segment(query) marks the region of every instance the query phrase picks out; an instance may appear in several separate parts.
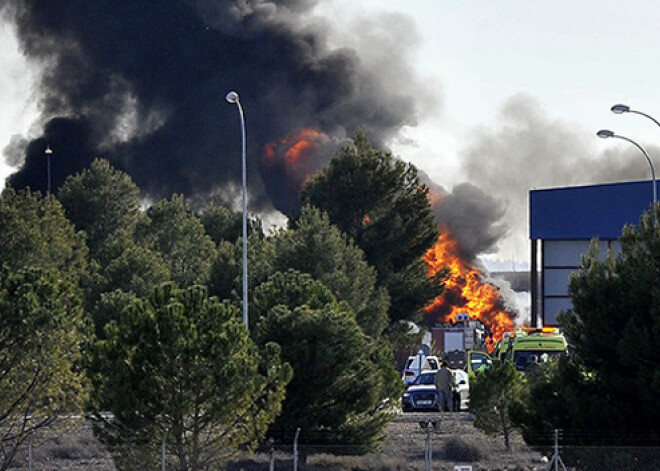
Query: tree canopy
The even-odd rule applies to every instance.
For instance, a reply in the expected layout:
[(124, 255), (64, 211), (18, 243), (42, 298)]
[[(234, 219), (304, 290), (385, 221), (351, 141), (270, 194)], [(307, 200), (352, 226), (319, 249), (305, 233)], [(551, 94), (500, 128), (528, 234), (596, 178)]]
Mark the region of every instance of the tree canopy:
[(204, 469), (210, 464), (228, 458), (241, 447), (255, 445), (279, 411), (286, 386), (291, 376), (291, 368), (280, 361), (279, 346), (265, 343), (260, 355), (240, 321), (235, 307), (208, 297), (204, 288), (196, 286), (181, 290), (169, 282), (156, 289), (148, 301), (137, 301), (125, 307), (119, 320), (109, 323), (105, 329), (106, 339), (90, 345), (91, 357), (88, 369), (92, 384), (91, 411), (111, 411), (114, 417), (110, 419), (99, 413), (94, 414), (100, 436), (112, 452), (119, 469), (156, 469), (161, 440), (167, 435), (168, 460), (180, 471)]
[(33, 192), (28, 189), (17, 191), (8, 186), (2, 193), (0, 199), (0, 263), (14, 270), (39, 267), (49, 271), (56, 271), (65, 276), (77, 278), (86, 268), (87, 250), (83, 233), (77, 233), (73, 225), (67, 219), (59, 201), (52, 196), (43, 197), (37, 192)]
[[(327, 168), (309, 179), (301, 191), (300, 198), (303, 205), (308, 204), (316, 207), (327, 213), (331, 222), (350, 237), (362, 249), (369, 264), (377, 269), (379, 283), (388, 289), (391, 298), (390, 321), (419, 319), (419, 310), (442, 291), (435, 280), (428, 279), (421, 257), (437, 241), (438, 231), (427, 197), (428, 188), (420, 183), (415, 166), (394, 158), (391, 154), (375, 150), (363, 133), (357, 133), (352, 144), (345, 147), (333, 158)], [(412, 289), (401, 290), (401, 286), (406, 286)], [(427, 289), (418, 289), (423, 284)], [(419, 267), (414, 270), (411, 265)]]
[(166, 262), (172, 279), (182, 288), (196, 284), (203, 284), (208, 281), (211, 265), (215, 255), (215, 244), (206, 232), (199, 218), (187, 209), (182, 195), (175, 195), (169, 200), (162, 200), (148, 210), (149, 219), (138, 227), (138, 243), (158, 252)]
[[(645, 213), (638, 226), (626, 226), (620, 239), (620, 252), (599, 253), (597, 240), (593, 241), (591, 248), (583, 257), (580, 268), (568, 281), (573, 308), (558, 315), (572, 352), (570, 357), (546, 366), (530, 384), (525, 406), (515, 418), (521, 424), (526, 441), (537, 446), (548, 446), (551, 442), (550, 431), (555, 428), (566, 430), (563, 443), (596, 445), (657, 444), (660, 440), (657, 424), (660, 420), (660, 412), (656, 406), (660, 391), (660, 369), (654, 360), (660, 339), (660, 232), (654, 223), (650, 213)], [(625, 405), (625, 412), (611, 404)]]
[(282, 346), (282, 358), (293, 366), (294, 376), (288, 387), (281, 414), (271, 428), (271, 433), (292, 436), (298, 427), (308, 432), (326, 432), (325, 439), (369, 446), (382, 437), (383, 429), (394, 413), (394, 405), (401, 395), (402, 384), (390, 361), (389, 353), (361, 331), (348, 304), (334, 301), (329, 291), (319, 282), (304, 274), (289, 271), (287, 274), (277, 274), (268, 282), (257, 288), (255, 295), (259, 308), (268, 311), (260, 320), (254, 331), (254, 337), (261, 346), (273, 341)]
[(657, 426), (660, 420), (660, 412), (655, 404), (660, 394), (660, 368), (654, 360), (660, 340), (660, 234), (650, 213), (645, 213), (638, 226), (626, 226), (619, 240), (621, 248), (620, 253), (610, 252), (602, 259), (594, 242), (589, 253), (583, 257), (580, 271), (570, 279), (569, 288), (573, 309), (560, 315), (560, 320), (579, 363), (608, 398), (616, 403), (627, 403), (625, 415), (608, 408), (593, 419), (597, 425), (606, 420), (609, 428), (644, 430), (652, 431), (660, 439)]
[(7, 469), (17, 449), (33, 431), (53, 425), (60, 417), (79, 413), (82, 408), (86, 391), (86, 382), (80, 367), (81, 345), (87, 334), (83, 324), (81, 302), (73, 286), (59, 275), (38, 269), (31, 269), (12, 271), (5, 265), (0, 271), (0, 469)]
[(297, 220), (293, 230), (282, 231), (273, 238), (273, 251), (272, 268), (274, 272), (292, 269), (307, 273), (328, 287), (337, 298), (348, 303), (356, 314), (358, 322), (364, 331), (373, 337), (378, 337), (387, 326), (387, 309), (389, 305), (387, 293), (376, 285), (376, 272), (365, 260), (363, 251), (331, 224), (327, 216), (314, 207), (306, 206)]
[(475, 416), (474, 426), (491, 435), (503, 435), (505, 447), (510, 450), (510, 435), (517, 427), (512, 417), (515, 413), (515, 409), (520, 405), (525, 388), (525, 379), (523, 373), (517, 371), (513, 363), (508, 361), (493, 368), (488, 368), (478, 372), (472, 379), (470, 387), (470, 410)]
[(140, 208), (139, 190), (128, 174), (112, 167), (107, 160), (97, 159), (92, 162), (90, 167), (77, 174), (67, 177), (57, 196), (65, 209), (67, 217), (75, 226), (79, 230), (83, 230), (87, 235), (87, 244), (92, 257), (96, 257), (99, 250), (106, 239), (120, 229), (132, 233), (141, 215)]

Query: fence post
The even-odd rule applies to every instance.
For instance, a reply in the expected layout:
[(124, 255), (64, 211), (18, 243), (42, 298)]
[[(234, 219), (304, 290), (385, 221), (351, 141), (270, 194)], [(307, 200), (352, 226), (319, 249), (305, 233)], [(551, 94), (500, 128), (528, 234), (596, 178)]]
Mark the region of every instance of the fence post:
[(161, 471), (166, 471), (166, 442), (168, 431), (168, 429), (165, 429), (163, 436), (161, 450)]
[(566, 468), (560, 456), (558, 442), (559, 430), (555, 428), (554, 433), (554, 453), (545, 471), (550, 471), (554, 465), (554, 470), (557, 471), (559, 470), (559, 465), (561, 465), (561, 470), (566, 471)]
[(28, 471), (32, 471), (32, 449), (33, 435), (33, 431), (29, 434), (28, 441)]
[(425, 471), (432, 471), (432, 444), (431, 439), (432, 441), (431, 434), (432, 430), (430, 426), (427, 426), (426, 430), (425, 451)]
[(274, 440), (271, 438), (268, 439), (269, 449), (269, 471), (274, 471), (275, 467), (275, 459)]
[(298, 469), (298, 439), (300, 431), (300, 428), (297, 428), (294, 438), (293, 451), (293, 471), (297, 471)]
[(440, 423), (439, 416), (437, 420), (427, 420), (419, 422), (420, 427), (426, 432), (425, 449), (425, 471), (432, 471), (432, 432), (439, 430)]

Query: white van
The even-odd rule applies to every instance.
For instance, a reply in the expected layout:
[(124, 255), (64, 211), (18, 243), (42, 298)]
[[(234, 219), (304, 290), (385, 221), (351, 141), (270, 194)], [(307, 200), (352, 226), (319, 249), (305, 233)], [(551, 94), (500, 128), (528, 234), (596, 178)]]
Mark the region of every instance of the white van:
[(422, 354), (420, 354), (413, 356), (409, 356), (404, 367), (402, 375), (402, 379), (407, 387), (415, 381), (415, 380), (423, 370), (438, 370), (440, 364), (437, 356), (426, 356)]

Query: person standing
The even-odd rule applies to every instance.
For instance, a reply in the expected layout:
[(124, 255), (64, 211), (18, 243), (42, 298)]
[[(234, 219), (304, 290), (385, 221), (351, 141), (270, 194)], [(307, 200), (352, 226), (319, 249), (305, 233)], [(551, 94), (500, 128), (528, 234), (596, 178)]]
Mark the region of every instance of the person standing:
[(440, 369), (436, 372), (435, 385), (438, 392), (441, 410), (446, 412), (448, 411), (452, 402), (452, 395), (455, 385), (455, 381), (452, 372), (448, 369), (445, 361), (442, 361), (440, 365)]

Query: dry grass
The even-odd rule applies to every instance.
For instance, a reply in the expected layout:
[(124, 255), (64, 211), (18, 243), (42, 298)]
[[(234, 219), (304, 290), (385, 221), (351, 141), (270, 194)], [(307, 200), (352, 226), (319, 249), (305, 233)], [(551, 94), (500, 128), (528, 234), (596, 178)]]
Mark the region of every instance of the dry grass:
[[(388, 427), (386, 440), (379, 451), (363, 455), (351, 455), (351, 447), (337, 446), (332, 452), (310, 453), (306, 461), (299, 463), (299, 471), (421, 471), (425, 469), (424, 457), (426, 434), (419, 426), (419, 421), (432, 419), (439, 421), (439, 429), (431, 435), (433, 452), (433, 469), (453, 471), (455, 465), (473, 465), (473, 471), (519, 471), (544, 470), (546, 465), (541, 460), (541, 456), (527, 448), (519, 437), (512, 437), (512, 452), (505, 449), (501, 438), (486, 436), (474, 428), (469, 414), (435, 413), (431, 414), (406, 414), (398, 416)], [(47, 471), (65, 469), (71, 471), (117, 471), (108, 454), (93, 436), (90, 427), (84, 425), (68, 434), (38, 444), (33, 450), (33, 469)], [(269, 457), (267, 453), (242, 457), (227, 464), (228, 471), (263, 471), (268, 469)], [(276, 470), (293, 470), (292, 456), (289, 450), (280, 450), (274, 456)], [(27, 469), (26, 450), (22, 450), (11, 470)], [(301, 447), (301, 455), (308, 451)]]

